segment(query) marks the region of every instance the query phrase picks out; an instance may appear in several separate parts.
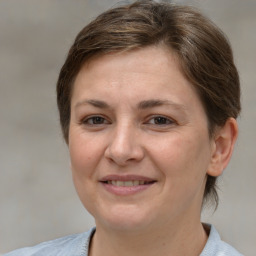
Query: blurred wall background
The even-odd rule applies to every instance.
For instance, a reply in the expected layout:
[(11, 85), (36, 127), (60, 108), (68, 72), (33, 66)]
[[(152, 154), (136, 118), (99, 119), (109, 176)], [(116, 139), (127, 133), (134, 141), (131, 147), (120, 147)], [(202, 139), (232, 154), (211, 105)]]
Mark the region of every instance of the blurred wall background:
[[(83, 208), (73, 188), (69, 166), (69, 160), (67, 148), (61, 137), (55, 100), (55, 85), (59, 70), (64, 61), (67, 52), (76, 35), (91, 19), (104, 10), (114, 5), (118, 1), (82, 0), (0, 0), (0, 7), (0, 254), (19, 247), (28, 246), (64, 235), (85, 231), (93, 225), (93, 220)], [(243, 95), (242, 96), (243, 111), (240, 120), (240, 136), (231, 163), (220, 180), (220, 203), (217, 213), (207, 209), (203, 215), (203, 220), (215, 224), (225, 240), (233, 245), (247, 256), (255, 256), (256, 244), (256, 152), (255, 148), (256, 138), (256, 29), (256, 0), (200, 0), (196, 1), (175, 1), (198, 6), (203, 12), (217, 23), (228, 36), (233, 47), (236, 63), (240, 72)]]

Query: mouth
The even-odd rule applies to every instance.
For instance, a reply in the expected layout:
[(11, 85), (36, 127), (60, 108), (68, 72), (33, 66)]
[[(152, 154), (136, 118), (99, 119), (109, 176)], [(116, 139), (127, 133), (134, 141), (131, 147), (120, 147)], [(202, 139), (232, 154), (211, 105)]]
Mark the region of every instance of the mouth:
[(130, 180), (126, 181), (118, 180), (109, 180), (105, 181), (102, 181), (103, 183), (108, 184), (119, 187), (130, 187), (142, 185), (147, 185), (155, 183), (157, 181), (151, 180), (153, 181), (137, 180)]
[(101, 179), (100, 182), (107, 191), (113, 194), (120, 196), (124, 196), (133, 195), (140, 192), (144, 191), (150, 188), (154, 184), (158, 181), (147, 177), (135, 175), (127, 175), (123, 176), (117, 175), (108, 175)]

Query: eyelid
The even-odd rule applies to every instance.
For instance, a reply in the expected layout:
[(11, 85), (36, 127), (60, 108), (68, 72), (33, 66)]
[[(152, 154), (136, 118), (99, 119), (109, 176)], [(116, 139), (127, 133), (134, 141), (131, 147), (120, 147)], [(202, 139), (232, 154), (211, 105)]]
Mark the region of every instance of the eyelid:
[(146, 123), (149, 123), (150, 125), (149, 121), (151, 120), (160, 117), (158, 118), (163, 118), (167, 120), (169, 123), (165, 124), (153, 124), (151, 125), (164, 126), (170, 125), (177, 124), (177, 120), (176, 122), (173, 118), (167, 117), (168, 116), (157, 114), (159, 115), (155, 114), (157, 115), (150, 116), (148, 117)]
[[(110, 124), (110, 122), (105, 116), (98, 114), (99, 115), (95, 114), (94, 115), (90, 115), (85, 117), (81, 119), (80, 123), (84, 125), (89, 125), (93, 126), (95, 125), (95, 126), (99, 125)], [(104, 119), (104, 123), (99, 124), (92, 124), (88, 123), (88, 120), (93, 120), (91, 119), (96, 118), (98, 117)]]
[[(146, 124), (157, 126), (168, 126), (172, 125), (177, 124), (177, 121), (172, 118), (168, 117), (164, 115), (158, 114), (154, 114), (156, 115), (151, 115), (147, 117), (145, 122), (143, 123)], [(81, 120), (79, 123), (83, 125), (94, 126), (98, 126), (102, 125), (111, 124), (111, 122), (108, 118), (101, 114), (91, 114), (93, 115), (89, 115), (81, 119)], [(152, 123), (150, 122), (156, 118), (161, 118), (166, 119), (166, 120), (167, 123), (160, 124), (162, 123), (156, 124), (158, 123)], [(98, 117), (103, 119), (103, 123), (89, 123), (89, 121), (93, 119)]]

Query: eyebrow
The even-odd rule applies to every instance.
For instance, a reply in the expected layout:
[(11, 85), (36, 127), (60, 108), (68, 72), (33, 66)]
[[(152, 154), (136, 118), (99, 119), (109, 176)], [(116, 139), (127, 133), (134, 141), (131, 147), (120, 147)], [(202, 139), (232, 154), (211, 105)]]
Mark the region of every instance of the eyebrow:
[[(160, 106), (164, 106), (166, 105), (174, 107), (181, 110), (186, 111), (186, 109), (185, 105), (179, 104), (169, 100), (151, 99), (149, 100), (142, 101), (137, 104), (137, 108), (140, 109), (146, 109)], [(85, 100), (78, 102), (75, 106), (75, 108), (79, 107), (79, 106), (88, 104), (98, 108), (104, 109), (108, 109), (111, 108), (109, 104), (104, 101), (93, 99), (87, 99), (89, 100)]]
[(79, 106), (88, 104), (93, 106), (99, 108), (103, 109), (110, 108), (110, 107), (106, 102), (98, 100), (92, 99), (87, 99), (89, 100), (85, 100), (78, 102), (75, 106), (75, 108), (78, 108)]
[(138, 103), (137, 107), (140, 109), (144, 109), (156, 107), (161, 106), (167, 105), (172, 106), (178, 109), (186, 110), (186, 107), (184, 105), (176, 103), (172, 101), (168, 100), (153, 99), (149, 99), (151, 100), (142, 101)]

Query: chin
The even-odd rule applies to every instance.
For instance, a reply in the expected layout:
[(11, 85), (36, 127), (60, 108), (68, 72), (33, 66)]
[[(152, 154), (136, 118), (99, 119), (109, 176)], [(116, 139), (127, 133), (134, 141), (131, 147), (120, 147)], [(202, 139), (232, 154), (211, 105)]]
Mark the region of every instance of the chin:
[(139, 209), (138, 206), (134, 205), (130, 206), (124, 205), (119, 205), (117, 206), (111, 208), (113, 209), (108, 209), (108, 211), (103, 215), (99, 216), (95, 216), (94, 215), (97, 226), (99, 225), (103, 225), (107, 227), (109, 229), (121, 231), (136, 231), (144, 229), (149, 226), (152, 221), (149, 214), (145, 209)]

